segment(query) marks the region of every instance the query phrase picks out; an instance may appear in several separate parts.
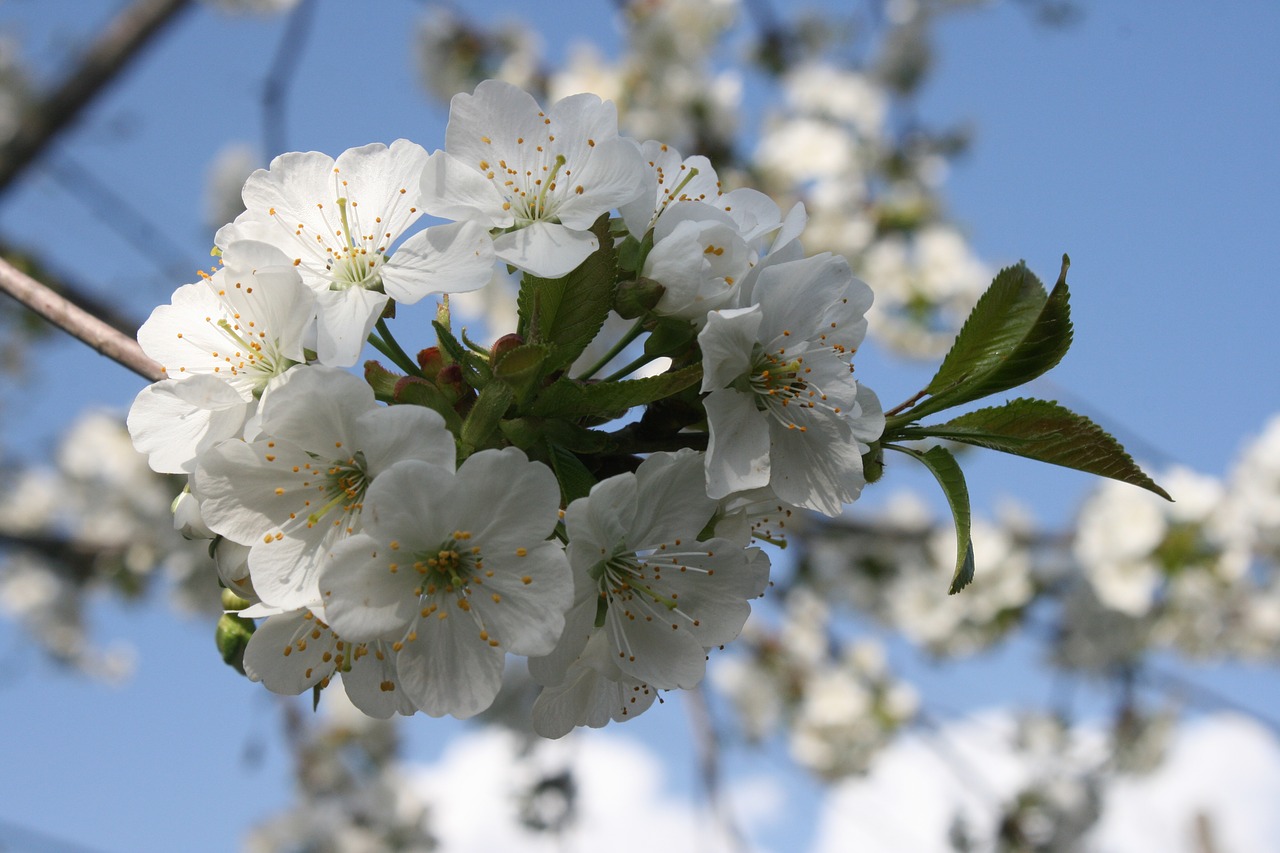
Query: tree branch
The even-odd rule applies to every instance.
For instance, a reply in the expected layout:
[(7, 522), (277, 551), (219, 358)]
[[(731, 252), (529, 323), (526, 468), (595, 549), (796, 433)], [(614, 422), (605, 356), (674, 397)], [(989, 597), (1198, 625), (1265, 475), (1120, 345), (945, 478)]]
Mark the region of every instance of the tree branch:
[(18, 176), (40, 153), (55, 136), (72, 123), (84, 108), (112, 81), (120, 74), (141, 51), (177, 14), (192, 4), (192, 0), (137, 0), (134, 4), (117, 16), (85, 54), (75, 69), (52, 91), (26, 109), (17, 132), (0, 150), (0, 194), (4, 193)]
[(158, 381), (166, 377), (161, 365), (149, 358), (135, 340), (97, 317), (78, 307), (46, 286), (20, 271), (4, 259), (0, 259), (0, 289), (43, 318), (87, 344), (94, 349), (150, 381)]

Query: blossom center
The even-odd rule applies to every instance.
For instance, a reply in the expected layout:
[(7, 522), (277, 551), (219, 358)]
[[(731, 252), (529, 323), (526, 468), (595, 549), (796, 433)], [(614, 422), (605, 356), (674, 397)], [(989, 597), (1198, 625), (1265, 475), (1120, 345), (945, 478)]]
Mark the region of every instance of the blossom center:
[(369, 481), (363, 452), (358, 452), (348, 459), (332, 461), (324, 471), (320, 488), (326, 498), (325, 504), (308, 516), (308, 524), (312, 526), (334, 509), (340, 508), (344, 515), (354, 510), (359, 510), (368, 487)]

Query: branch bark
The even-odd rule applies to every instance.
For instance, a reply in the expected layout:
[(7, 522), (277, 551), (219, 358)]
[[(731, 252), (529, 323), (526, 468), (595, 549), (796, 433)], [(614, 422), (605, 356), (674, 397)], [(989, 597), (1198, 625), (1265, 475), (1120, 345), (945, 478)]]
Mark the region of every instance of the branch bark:
[(28, 106), (18, 131), (0, 150), (0, 194), (4, 193), (21, 173), (40, 153), (56, 135), (72, 123), (86, 106), (136, 58), (144, 47), (179, 13), (192, 4), (193, 0), (137, 0), (110, 23), (64, 80), (44, 97)]
[(94, 349), (150, 381), (158, 381), (166, 377), (162, 366), (148, 357), (135, 340), (92, 314), (80, 308), (4, 260), (0, 258), (0, 289), (37, 314), (87, 344)]

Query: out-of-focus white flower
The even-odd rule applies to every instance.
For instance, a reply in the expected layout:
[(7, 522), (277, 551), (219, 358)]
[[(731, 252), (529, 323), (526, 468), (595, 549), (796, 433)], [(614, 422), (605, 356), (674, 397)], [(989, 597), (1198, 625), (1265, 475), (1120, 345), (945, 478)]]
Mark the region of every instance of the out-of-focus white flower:
[(910, 355), (931, 356), (946, 351), (965, 318), (991, 279), (991, 275), (958, 232), (946, 225), (929, 225), (910, 236), (886, 236), (870, 245), (859, 260), (859, 273), (875, 284), (877, 299), (869, 314), (869, 321), (877, 336)]
[(206, 169), (204, 206), (206, 222), (215, 229), (233, 220), (245, 210), (241, 194), (246, 180), (260, 165), (259, 157), (252, 146), (242, 142), (236, 142), (223, 146)]
[(865, 137), (874, 138), (881, 133), (888, 106), (886, 92), (875, 85), (863, 74), (826, 63), (810, 62), (789, 71), (784, 82), (788, 101), (797, 110), (808, 115), (823, 116), (850, 125)]

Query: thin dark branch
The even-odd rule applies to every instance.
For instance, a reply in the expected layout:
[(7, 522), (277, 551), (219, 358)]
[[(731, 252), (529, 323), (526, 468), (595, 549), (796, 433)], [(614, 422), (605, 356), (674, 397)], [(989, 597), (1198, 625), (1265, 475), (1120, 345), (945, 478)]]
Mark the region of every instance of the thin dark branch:
[(311, 29), (311, 23), (314, 16), (314, 3), (310, 0), (303, 0), (291, 13), (282, 34), (264, 84), (262, 95), (264, 153), (268, 161), (286, 150), (286, 99)]
[(88, 208), (100, 222), (123, 238), (143, 257), (153, 262), (165, 276), (189, 274), (197, 265), (187, 260), (187, 252), (175, 243), (139, 209), (126, 198), (103, 182), (91, 171), (63, 152), (58, 152), (46, 166), (47, 173), (69, 193)]
[(56, 293), (52, 289), (24, 273), (5, 260), (0, 259), (0, 289), (45, 319), (87, 344), (94, 349), (150, 381), (158, 381), (166, 377), (162, 366), (148, 357), (134, 339)]
[(120, 75), (156, 35), (182, 11), (192, 4), (192, 0), (137, 0), (108, 25), (71, 72), (45, 96), (28, 105), (17, 133), (0, 149), (0, 196), (4, 193), (18, 176), (34, 161), (56, 135), (69, 126), (103, 89)]
[(720, 739), (702, 684), (686, 692), (684, 697), (690, 716), (698, 749), (698, 764), (700, 780), (709, 805), (728, 841), (738, 850), (747, 850), (748, 846), (744, 834), (734, 819), (730, 803), (726, 798), (721, 784), (720, 761)]

